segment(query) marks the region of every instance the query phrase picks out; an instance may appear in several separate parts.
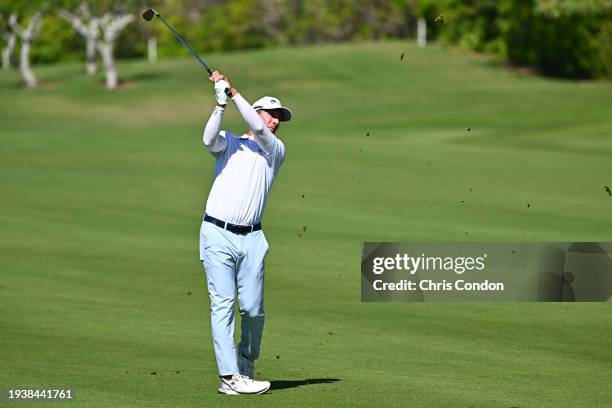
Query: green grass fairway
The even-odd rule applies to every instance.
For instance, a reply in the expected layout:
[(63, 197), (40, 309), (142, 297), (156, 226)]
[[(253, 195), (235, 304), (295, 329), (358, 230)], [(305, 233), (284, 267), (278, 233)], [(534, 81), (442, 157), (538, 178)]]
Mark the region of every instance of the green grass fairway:
[[(362, 241), (612, 241), (612, 199), (602, 186), (612, 186), (612, 84), (604, 82), (570, 82), (525, 75), (492, 65), (483, 58), (433, 46), (424, 50), (404, 41), (270, 50), (205, 55), (212, 67), (222, 67), (249, 101), (265, 94), (275, 95), (294, 110), (295, 120), (281, 127), (279, 135), (287, 144), (287, 159), (273, 187), (263, 223), (271, 248), (266, 267), (266, 326), (257, 376), (273, 381), (273, 389), (265, 396), (232, 398), (216, 395), (218, 381), (210, 336), (208, 296), (198, 254), (198, 233), (214, 161), (201, 144), (201, 131), (214, 105), (212, 86), (194, 59), (165, 60), (153, 66), (141, 61), (118, 64), (124, 87), (111, 93), (101, 86), (102, 76), (86, 77), (80, 64), (34, 67), (44, 85), (37, 90), (20, 90), (17, 72), (0, 72), (0, 387), (74, 387), (78, 407), (319, 407), (369, 407), (608, 408), (612, 394), (612, 309), (609, 304), (497, 303), (360, 303), (360, 261)], [(223, 127), (239, 132), (245, 127), (232, 106)]]

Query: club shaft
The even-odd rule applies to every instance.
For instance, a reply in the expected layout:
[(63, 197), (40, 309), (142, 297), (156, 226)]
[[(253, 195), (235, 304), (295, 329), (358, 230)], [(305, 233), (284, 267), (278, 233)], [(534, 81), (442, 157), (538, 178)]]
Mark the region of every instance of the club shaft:
[(211, 75), (212, 75), (212, 71), (210, 68), (197, 54), (179, 34), (170, 26), (160, 14), (156, 14), (159, 19), (170, 29), (175, 36), (191, 53), (198, 61), (207, 72)]

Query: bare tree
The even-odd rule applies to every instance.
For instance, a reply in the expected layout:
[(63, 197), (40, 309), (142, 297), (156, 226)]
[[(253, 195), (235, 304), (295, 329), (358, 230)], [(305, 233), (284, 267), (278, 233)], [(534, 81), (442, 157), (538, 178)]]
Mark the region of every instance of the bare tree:
[(10, 67), (12, 51), (14, 50), (16, 41), (16, 35), (11, 29), (7, 27), (6, 29), (1, 29), (2, 36), (4, 45), (1, 52), (2, 56), (2, 66), (4, 70), (8, 70)]
[(100, 20), (100, 24), (103, 34), (103, 39), (97, 42), (97, 47), (102, 56), (106, 77), (106, 87), (109, 89), (115, 89), (118, 83), (118, 77), (114, 62), (113, 44), (118, 37), (120, 33), (128, 24), (134, 20), (134, 15), (128, 14), (124, 14), (106, 13)]
[(85, 38), (86, 42), (86, 73), (89, 75), (94, 75), (97, 71), (96, 52), (100, 30), (99, 29), (99, 18), (92, 16), (88, 3), (84, 2), (83, 1), (74, 14), (63, 9), (58, 12), (60, 16), (70, 23), (75, 31)]
[(42, 14), (38, 10), (30, 19), (28, 25), (25, 29), (17, 22), (17, 16), (14, 12), (9, 18), (9, 24), (12, 29), (21, 39), (20, 64), (20, 72), (27, 87), (32, 88), (36, 86), (37, 82), (36, 77), (30, 67), (30, 50), (32, 41), (39, 33), (42, 22)]

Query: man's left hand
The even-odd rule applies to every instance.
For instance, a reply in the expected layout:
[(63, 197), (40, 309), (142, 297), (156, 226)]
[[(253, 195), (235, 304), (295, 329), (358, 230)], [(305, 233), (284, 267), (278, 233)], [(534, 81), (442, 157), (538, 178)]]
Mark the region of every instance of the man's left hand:
[(215, 93), (215, 97), (219, 105), (226, 105), (229, 99), (228, 94), (228, 90), (230, 89), (230, 85), (227, 81), (223, 80), (216, 81), (214, 87)]

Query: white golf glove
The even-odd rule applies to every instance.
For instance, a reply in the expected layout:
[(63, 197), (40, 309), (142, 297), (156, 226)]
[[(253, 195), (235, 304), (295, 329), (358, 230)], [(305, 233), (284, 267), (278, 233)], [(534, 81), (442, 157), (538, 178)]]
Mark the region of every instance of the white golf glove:
[(215, 97), (219, 105), (226, 105), (228, 102), (229, 97), (226, 93), (226, 89), (229, 89), (229, 84), (227, 81), (223, 80), (218, 80), (220, 81), (215, 82), (214, 88), (215, 92)]

